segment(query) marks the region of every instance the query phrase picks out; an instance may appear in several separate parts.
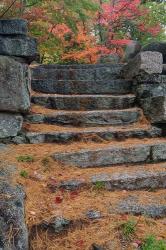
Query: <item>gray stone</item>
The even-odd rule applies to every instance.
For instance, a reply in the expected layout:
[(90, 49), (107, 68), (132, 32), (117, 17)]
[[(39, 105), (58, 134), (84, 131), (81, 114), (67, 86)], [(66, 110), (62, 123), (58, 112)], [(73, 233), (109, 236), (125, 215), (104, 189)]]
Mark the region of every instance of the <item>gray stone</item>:
[(142, 99), (140, 99), (140, 104), (143, 109), (146, 116), (150, 119), (151, 123), (166, 123), (166, 96), (155, 96), (153, 97), (149, 97)]
[(0, 22), (0, 35), (26, 35), (28, 30), (27, 29), (27, 21), (22, 19), (1, 19)]
[(89, 219), (100, 219), (102, 216), (100, 211), (92, 210), (90, 210), (86, 212), (86, 217)]
[(166, 145), (164, 144), (160, 144), (162, 145), (154, 145), (152, 148), (152, 157), (154, 161), (165, 161), (166, 159)]
[(135, 57), (140, 51), (141, 49), (141, 44), (137, 41), (131, 40), (129, 44), (127, 45), (125, 50), (124, 61), (127, 62), (131, 59)]
[(105, 248), (103, 248), (103, 247), (98, 245), (94, 243), (93, 245), (92, 243), (92, 250), (105, 250)]
[(158, 74), (162, 73), (163, 65), (163, 61), (162, 54), (158, 52), (154, 52), (147, 51), (143, 52), (140, 52), (136, 57), (129, 61), (129, 63), (123, 67), (121, 74), (125, 79), (131, 79), (141, 75), (149, 75)]
[(37, 54), (37, 44), (36, 39), (25, 36), (11, 37), (13, 36), (5, 36), (5, 37), (1, 35), (0, 38), (0, 55), (13, 56), (27, 58), (28, 63), (34, 60)]
[(42, 143), (50, 143), (57, 142), (61, 143), (73, 141), (81, 141), (85, 140), (92, 141), (102, 141), (103, 139), (107, 141), (110, 141), (114, 139), (120, 140), (124, 140), (127, 138), (155, 138), (161, 136), (161, 129), (155, 127), (144, 129), (145, 128), (141, 128), (135, 129), (137, 128), (131, 128), (127, 130), (123, 129), (115, 129), (104, 127), (100, 128), (102, 127), (97, 128), (93, 127), (95, 128), (87, 128), (86, 131), (84, 127), (82, 131), (75, 131), (71, 129), (71, 131), (47, 132), (26, 132), (25, 137), (26, 135), (26, 142), (29, 143), (35, 144)]
[(165, 64), (166, 62), (166, 42), (153, 42), (147, 45), (142, 48), (142, 51), (153, 51), (160, 52), (163, 56), (163, 60)]
[(61, 188), (65, 188), (63, 189), (69, 190), (71, 191), (76, 190), (82, 187), (83, 185), (84, 187), (84, 181), (82, 180), (76, 180), (72, 179), (74, 180), (65, 181), (61, 182), (58, 187)]
[(133, 200), (133, 201), (130, 199), (124, 199), (126, 200), (122, 201), (115, 206), (117, 207), (111, 207), (110, 209), (110, 213), (117, 212), (115, 213), (126, 214), (130, 214), (138, 216), (138, 215), (142, 215), (151, 217), (155, 219), (164, 218), (166, 215), (166, 205), (155, 204), (155, 203), (145, 205)]
[(141, 99), (161, 96), (162, 98), (162, 96), (166, 96), (166, 84), (162, 83), (150, 83), (152, 84), (146, 83), (141, 83), (143, 84), (138, 84), (135, 86), (134, 87), (134, 91), (136, 94), (139, 102), (140, 98)]
[(24, 204), (25, 194), (22, 187), (23, 186), (11, 184), (12, 182), (11, 176), (15, 174), (15, 169), (14, 167), (6, 166), (0, 166), (0, 176), (1, 180), (0, 185), (0, 192), (1, 196), (0, 205), (0, 248), (6, 250), (27, 250), (29, 249), (28, 242), (28, 231), (25, 222)]
[(21, 129), (23, 120), (22, 116), (9, 113), (0, 113), (0, 138), (3, 138), (12, 137), (16, 136)]
[(107, 95), (48, 95), (35, 95), (31, 97), (31, 101), (35, 104), (45, 106), (43, 107), (61, 110), (91, 110), (118, 109), (124, 109), (133, 107), (135, 102), (135, 95), (130, 94), (132, 95), (123, 95), (119, 96)]
[(0, 111), (22, 112), (24, 113), (28, 111), (30, 107), (30, 71), (28, 70), (28, 66), (15, 61), (15, 60), (5, 56), (0, 56), (0, 87), (1, 91), (0, 96)]
[[(162, 157), (163, 152), (165, 152), (165, 142), (161, 141), (160, 143), (159, 139), (156, 143), (154, 142), (139, 144), (112, 146), (114, 145), (109, 145), (104, 147), (98, 148), (94, 148), (84, 149), (72, 152), (59, 152), (52, 155), (52, 156), (55, 160), (60, 162), (69, 166), (75, 166), (84, 168), (88, 167), (109, 166), (119, 164), (149, 162), (163, 161), (164, 158), (165, 160), (165, 153)], [(156, 155), (152, 156), (152, 151), (157, 147), (158, 149)]]
[(83, 127), (94, 126), (99, 125), (120, 125), (131, 124), (138, 121), (140, 119), (141, 115), (141, 111), (138, 109), (133, 108), (133, 109), (118, 110), (86, 111), (79, 111), (81, 112), (75, 111), (58, 111), (52, 114), (45, 115), (37, 114), (27, 115), (26, 117), (26, 121), (33, 123), (37, 123), (56, 124), (71, 125)]
[(52, 157), (56, 160), (64, 164), (71, 166), (75, 166), (84, 168), (88, 167), (109, 166), (119, 164), (131, 163), (146, 162), (150, 156), (150, 145), (137, 145), (128, 147), (124, 146), (118, 146), (120, 147), (112, 146), (103, 147), (99, 149), (98, 148), (92, 149), (87, 149), (80, 150), (76, 152), (61, 152), (53, 154)]
[(54, 64), (56, 65), (45, 65), (33, 66), (31, 67), (32, 73), (32, 79), (35, 80), (43, 80), (43, 81), (48, 79), (50, 81), (72, 81), (93, 81), (100, 80), (105, 81), (117, 78), (123, 65), (121, 64), (105, 64), (85, 65), (80, 65), (82, 64), (76, 65), (58, 65)]
[(62, 217), (52, 217), (54, 218), (50, 218), (52, 219), (48, 221), (44, 221), (39, 225), (38, 226), (46, 230), (48, 230), (52, 232), (53, 233), (60, 233), (64, 231), (69, 228), (70, 224), (71, 226), (71, 221)]
[(102, 182), (107, 190), (111, 191), (118, 190), (136, 190), (147, 189), (166, 188), (166, 171), (164, 172), (141, 171), (140, 171), (138, 172), (132, 172), (134, 173), (129, 172), (117, 173), (110, 175), (107, 174), (104, 178), (104, 176), (99, 174), (91, 177), (91, 180), (93, 184), (100, 182)]
[(132, 86), (132, 82), (131, 81), (121, 80), (122, 79), (104, 80), (89, 81), (81, 80), (76, 81), (68, 80), (60, 80), (56, 81), (53, 79), (36, 79), (32, 78), (32, 88), (34, 91), (51, 94), (118, 94), (126, 94), (131, 93)]

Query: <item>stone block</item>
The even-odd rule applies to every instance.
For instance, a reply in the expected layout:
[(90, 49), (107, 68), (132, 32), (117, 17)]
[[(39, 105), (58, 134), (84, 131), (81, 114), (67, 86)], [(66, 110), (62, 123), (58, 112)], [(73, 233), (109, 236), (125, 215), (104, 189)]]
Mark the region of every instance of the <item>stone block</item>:
[(4, 36), (0, 35), (0, 55), (13, 56), (27, 58), (28, 62), (35, 60), (35, 59), (37, 55), (37, 44), (36, 39), (30, 37), (22, 36), (13, 37), (11, 36)]
[(5, 19), (1, 19), (0, 22), (0, 35), (26, 35), (27, 31), (27, 21), (22, 19), (11, 19), (9, 20)]
[[(5, 164), (4, 167), (1, 163), (0, 168), (0, 192), (1, 196), (0, 203), (0, 249), (7, 250), (29, 250), (28, 235), (28, 230), (25, 221), (24, 203), (25, 197), (25, 193), (22, 186), (14, 184), (12, 177), (16, 174), (16, 168)], [(9, 231), (11, 233), (9, 236)]]
[(138, 77), (136, 76), (160, 74), (162, 73), (163, 65), (163, 58), (161, 53), (157, 52), (154, 52), (146, 51), (144, 52), (140, 52), (136, 57), (129, 61), (129, 63), (122, 68), (121, 75), (126, 79), (130, 79)]
[(0, 111), (23, 112), (27, 112), (30, 107), (30, 72), (27, 65), (16, 62), (15, 60), (5, 56), (0, 56), (0, 90), (1, 88), (0, 95)]
[(140, 103), (142, 108), (143, 108), (145, 115), (150, 119), (151, 123), (166, 123), (166, 96), (157, 96), (153, 97), (149, 97), (142, 99), (140, 99)]
[(142, 48), (142, 51), (153, 51), (160, 52), (163, 56), (163, 60), (165, 64), (166, 62), (166, 42), (153, 42), (147, 45)]
[(21, 129), (23, 120), (22, 117), (23, 116), (13, 114), (11, 113), (0, 113), (0, 139), (11, 137), (12, 137), (16, 136)]

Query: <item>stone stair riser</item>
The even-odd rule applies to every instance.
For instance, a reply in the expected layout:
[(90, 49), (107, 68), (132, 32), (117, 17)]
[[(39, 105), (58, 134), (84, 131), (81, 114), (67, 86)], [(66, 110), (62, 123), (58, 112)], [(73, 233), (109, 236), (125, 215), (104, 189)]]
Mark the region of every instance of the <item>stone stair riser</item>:
[(61, 81), (57, 81), (53, 79), (32, 79), (31, 84), (34, 91), (51, 94), (113, 94), (118, 95), (131, 93), (132, 86), (132, 82), (130, 81), (123, 80), (119, 79), (119, 80), (98, 81)]
[(26, 133), (26, 137), (28, 142), (33, 144), (44, 143), (66, 143), (74, 141), (89, 141), (100, 142), (103, 140), (109, 141), (114, 140), (124, 140), (128, 138), (150, 138), (159, 137), (161, 134), (161, 130), (156, 128), (148, 129), (142, 129), (140, 128), (139, 130), (119, 131), (98, 131), (98, 132), (91, 130), (93, 131), (73, 132), (42, 132), (44, 133), (36, 132), (28, 132)]
[(75, 166), (83, 168), (90, 167), (97, 167), (102, 166), (104, 167), (113, 165), (124, 164), (145, 163), (156, 162), (160, 162), (166, 160), (166, 143), (161, 143), (159, 144), (142, 144), (131, 146), (125, 147), (127, 146), (121, 146), (117, 147), (109, 146), (99, 149), (94, 149), (82, 150), (75, 152), (62, 152), (56, 153), (52, 156), (55, 160), (67, 165), (71, 166)]
[(135, 97), (134, 95), (128, 96), (111, 96), (111, 97), (104, 95), (106, 96), (97, 96), (93, 95), (95, 96), (76, 96), (78, 97), (72, 96), (55, 97), (47, 96), (32, 96), (31, 100), (33, 104), (41, 105), (47, 108), (49, 108), (61, 110), (94, 110), (115, 109), (125, 109), (133, 107), (135, 103)]
[(69, 125), (85, 127), (92, 126), (120, 125), (124, 125), (131, 124), (137, 122), (138, 122), (142, 115), (140, 110), (135, 109), (133, 110), (127, 110), (103, 111), (99, 111), (79, 112), (75, 113), (71, 111), (72, 112), (64, 112), (60, 111), (54, 114), (47, 115), (43, 115), (39, 114), (29, 115), (25, 117), (25, 121), (27, 121), (33, 123), (39, 123), (54, 124)]

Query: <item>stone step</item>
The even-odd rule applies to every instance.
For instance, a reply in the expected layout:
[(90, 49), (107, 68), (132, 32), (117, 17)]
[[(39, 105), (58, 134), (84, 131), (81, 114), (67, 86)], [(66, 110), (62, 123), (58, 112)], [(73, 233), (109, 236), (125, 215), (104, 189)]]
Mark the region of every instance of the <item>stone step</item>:
[(131, 108), (133, 109), (115, 110), (85, 111), (56, 111), (49, 114), (32, 114), (28, 115), (25, 117), (25, 121), (32, 123), (36, 123), (57, 124), (66, 125), (81, 126), (81, 127), (88, 126), (92, 126), (119, 125), (126, 125), (131, 124), (137, 122), (141, 118), (142, 114), (141, 110), (136, 108)]
[(127, 190), (133, 191), (134, 190), (151, 190), (153, 191), (157, 189), (166, 189), (166, 166), (161, 165), (161, 169), (159, 169), (159, 164), (157, 170), (155, 170), (155, 166), (152, 165), (152, 170), (149, 165), (149, 167), (139, 166), (136, 168), (132, 166), (124, 167), (123, 172), (121, 167), (120, 171), (116, 167), (117, 171), (113, 170), (112, 173), (106, 172), (108, 171), (103, 172), (103, 171), (97, 174), (92, 174), (89, 176), (84, 178), (84, 173), (82, 173), (81, 178), (73, 178), (66, 180), (62, 180), (55, 183), (51, 180), (48, 184), (48, 188), (53, 192), (55, 192), (60, 189), (71, 191), (78, 190), (82, 190), (99, 189), (108, 191)]
[(106, 81), (112, 79), (116, 79), (120, 74), (120, 72), (123, 66), (123, 64), (101, 64), (89, 65), (84, 64), (86, 65), (43, 65), (31, 67), (32, 74), (32, 78), (33, 80), (38, 79), (48, 79), (56, 81), (61, 80), (72, 80), (79, 81), (83, 80), (84, 81), (91, 81), (102, 80)]
[(72, 150), (64, 152), (57, 152), (52, 155), (53, 159), (69, 166), (74, 166), (83, 168), (92, 167), (96, 167), (103, 166), (103, 167), (120, 164), (129, 164), (142, 163), (159, 162), (166, 161), (166, 139), (148, 139), (136, 140), (128, 140), (125, 142), (121, 142), (115, 143), (117, 142), (108, 143), (106, 146), (104, 143), (99, 145), (91, 145), (81, 148), (78, 150)]
[(133, 94), (127, 95), (113, 96), (115, 95), (60, 95), (54, 94), (50, 95), (46, 94), (40, 94), (36, 93), (38, 94), (32, 95), (31, 99), (32, 103), (39, 105), (41, 105), (47, 108), (62, 110), (93, 110), (114, 109), (125, 109), (133, 107), (135, 102), (136, 97)]
[(25, 133), (26, 139), (28, 143), (36, 144), (39, 143), (66, 143), (76, 141), (93, 141), (98, 142), (115, 140), (124, 140), (127, 138), (150, 138), (157, 137), (161, 136), (161, 129), (155, 127), (151, 127), (147, 125), (143, 126), (137, 126), (139, 127), (133, 126), (121, 127), (115, 128), (117, 127), (100, 127), (94, 128), (96, 127), (84, 128), (67, 128), (62, 126), (38, 124), (24, 124), (25, 129), (28, 128), (28, 132)]
[(101, 80), (91, 81), (81, 80), (77, 81), (73, 80), (60, 80), (45, 78), (47, 79), (34, 79), (32, 78), (31, 84), (34, 91), (51, 94), (113, 94), (119, 95), (123, 94), (127, 94), (131, 93), (132, 87), (132, 82), (127, 80), (118, 79), (114, 80)]

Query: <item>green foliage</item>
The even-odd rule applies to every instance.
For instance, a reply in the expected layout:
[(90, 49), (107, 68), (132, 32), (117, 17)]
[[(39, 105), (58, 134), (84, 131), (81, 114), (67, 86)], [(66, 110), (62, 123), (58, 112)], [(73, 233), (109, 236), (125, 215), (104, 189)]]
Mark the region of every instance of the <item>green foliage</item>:
[(154, 237), (156, 236), (151, 235), (147, 237), (144, 242), (142, 246), (141, 245), (141, 250), (166, 250), (166, 241), (162, 240), (158, 240)]
[(34, 157), (31, 155), (21, 155), (15, 158), (18, 160), (16, 161), (21, 162), (27, 162), (31, 163), (34, 162)]
[(99, 191), (100, 190), (106, 189), (105, 188), (105, 183), (102, 181), (97, 181), (96, 183), (95, 181), (94, 188), (94, 189)]
[(136, 222), (133, 220), (128, 220), (128, 221), (120, 225), (120, 227), (122, 234), (126, 240), (130, 240), (134, 234), (136, 230)]
[(24, 178), (28, 178), (28, 172), (26, 170), (22, 170), (21, 172), (20, 170), (20, 176)]

